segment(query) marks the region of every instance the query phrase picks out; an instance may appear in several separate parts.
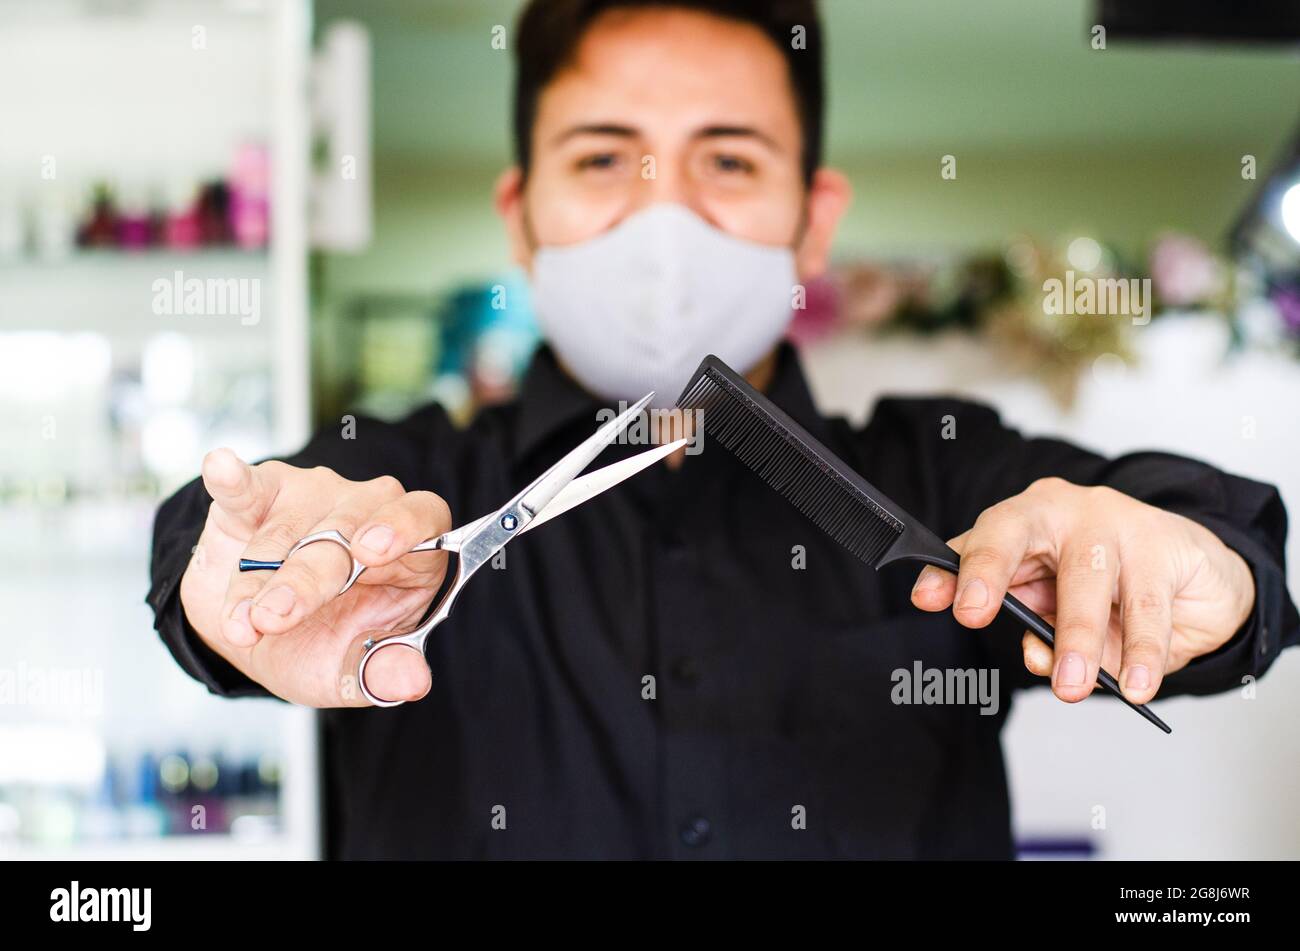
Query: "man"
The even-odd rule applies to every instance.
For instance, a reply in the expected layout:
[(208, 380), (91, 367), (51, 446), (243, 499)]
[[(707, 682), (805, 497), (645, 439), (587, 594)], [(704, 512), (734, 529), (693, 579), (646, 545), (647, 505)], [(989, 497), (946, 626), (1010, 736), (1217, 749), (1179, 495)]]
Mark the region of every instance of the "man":
[[(433, 405), (394, 425), (362, 419), (352, 441), (325, 430), (296, 457), (249, 466), (224, 449), (205, 457), (202, 477), (164, 504), (156, 520), (152, 602), (162, 635), (184, 669), (224, 696), (271, 695), (323, 708), (329, 851), (342, 857), (1010, 857), (1013, 848), (999, 734), (1013, 689), (1046, 678), (1064, 702), (1089, 697), (1101, 665), (1117, 676), (1131, 700), (1224, 690), (1267, 668), (1298, 627), (1283, 581), (1284, 510), (1274, 489), (1177, 457), (1147, 452), (1109, 461), (1059, 441), (1021, 438), (985, 407), (949, 399), (886, 399), (860, 431), (816, 413), (793, 354), (779, 343), (793, 285), (821, 274), (850, 185), (821, 164), (821, 37), (812, 0), (751, 4), (725, 0), (539, 0), (527, 8), (515, 33), (517, 166), (502, 175), (495, 195), (518, 261), (528, 270), (546, 340), (515, 403), (486, 411), (461, 432)], [(365, 638), (414, 627), (444, 575), (445, 555), (404, 555), (415, 542), (495, 508), (594, 429), (599, 409), (655, 386), (663, 406), (704, 352), (717, 351), (806, 427), (962, 552), (961, 573), (866, 570), (720, 448), (653, 468), (510, 547), (505, 569), (480, 572), (420, 658), (413, 650), (379, 652), (366, 685), (403, 706), (367, 710), (353, 678)], [(1000, 674), (990, 704), (898, 704), (894, 671), (923, 668)], [(281, 559), (298, 538), (332, 527), (370, 569), (341, 597), (350, 562), (337, 545), (308, 546), (273, 574), (236, 572), (238, 558)], [(1056, 622), (1055, 652), (997, 615), (1007, 589)]]

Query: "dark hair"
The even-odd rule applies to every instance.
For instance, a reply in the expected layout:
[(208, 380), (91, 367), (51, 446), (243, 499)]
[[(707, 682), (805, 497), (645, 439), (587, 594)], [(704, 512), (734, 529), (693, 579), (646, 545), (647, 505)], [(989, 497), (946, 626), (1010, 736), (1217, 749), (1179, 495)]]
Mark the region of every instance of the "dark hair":
[[(808, 182), (821, 161), (824, 97), (822, 40), (816, 0), (530, 0), (518, 19), (514, 36), (516, 67), (513, 114), (513, 134), (517, 161), (526, 177), (531, 159), (531, 138), (541, 91), (569, 62), (583, 34), (595, 18), (609, 10), (623, 8), (677, 8), (711, 14), (756, 26), (775, 43), (786, 61), (803, 135), (802, 168)], [(794, 46), (796, 27), (802, 28), (800, 48)]]

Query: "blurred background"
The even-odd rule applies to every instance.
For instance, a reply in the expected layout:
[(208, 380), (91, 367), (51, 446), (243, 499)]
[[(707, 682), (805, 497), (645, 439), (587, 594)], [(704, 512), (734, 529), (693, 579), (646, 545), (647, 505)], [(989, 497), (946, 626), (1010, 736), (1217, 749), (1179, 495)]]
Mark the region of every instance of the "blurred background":
[[(435, 398), (461, 419), (510, 394), (537, 341), (522, 275), (513, 270), (489, 200), (495, 175), (508, 163), (509, 35), (519, 0), (0, 0), (0, 534), (22, 540), (0, 554), (0, 856), (313, 856), (320, 853), (314, 716), (272, 701), (216, 701), (178, 670), (156, 638), (145, 596), (152, 510), (219, 444), (252, 458), (296, 448), (314, 427), (357, 409), (388, 417)], [(814, 286), (791, 327), (822, 409), (862, 421), (880, 393), (949, 391), (985, 399), (1026, 432), (1060, 434), (1108, 454), (1149, 447), (1184, 452), (1279, 486), (1292, 512), (1300, 510), (1300, 17), (1295, 4), (1158, 4), (1078, 0), (822, 1), (829, 51), (828, 161), (848, 173), (858, 194), (838, 242), (834, 272)], [(1237, 695), (1163, 702), (1161, 713), (1178, 731), (1158, 743), (1105, 700), (1068, 708), (1041, 690), (1020, 699), (1006, 731), (1017, 835), (1025, 857), (1300, 858), (1300, 826), (1290, 809), (1300, 778), (1300, 659), (1285, 655), (1266, 679)], [(1045, 318), (1043, 282), (1068, 275), (1151, 281), (1149, 321)], [(1300, 589), (1300, 542), (1289, 548), (1292, 590)]]

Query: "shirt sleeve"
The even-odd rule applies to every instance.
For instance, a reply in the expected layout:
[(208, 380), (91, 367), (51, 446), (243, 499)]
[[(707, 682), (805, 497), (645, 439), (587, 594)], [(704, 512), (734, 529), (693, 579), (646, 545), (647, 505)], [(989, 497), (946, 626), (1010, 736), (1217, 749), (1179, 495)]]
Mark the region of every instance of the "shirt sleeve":
[[(213, 693), (224, 697), (271, 696), (267, 690), (246, 676), (208, 646), (190, 626), (180, 601), (179, 585), (197, 545), (212, 501), (198, 478), (183, 487), (160, 506), (154, 521), (151, 566), (151, 586), (146, 600), (155, 613), (155, 629), (179, 666)], [(334, 428), (320, 430), (302, 451), (281, 460), (297, 467), (325, 466), (352, 480), (364, 480), (392, 474), (408, 489), (442, 487), (450, 467), (440, 465), (433, 447), (449, 447), (456, 434), (453, 426), (441, 407), (429, 406), (394, 424), (357, 416), (346, 431)]]
[[(886, 430), (904, 435), (920, 458), (921, 483), (915, 502), (932, 514), (931, 528), (947, 539), (968, 529), (983, 510), (1024, 490), (1037, 479), (1056, 476), (1081, 485), (1106, 485), (1151, 505), (1187, 517), (1212, 531), (1247, 562), (1256, 583), (1256, 600), (1248, 619), (1229, 641), (1213, 653), (1198, 657), (1163, 681), (1159, 696), (1210, 694), (1240, 687), (1245, 677), (1260, 677), (1284, 648), (1300, 641), (1300, 621), (1285, 582), (1286, 512), (1276, 487), (1221, 471), (1202, 462), (1168, 453), (1144, 451), (1108, 458), (1058, 439), (1027, 437), (1009, 427), (987, 406), (957, 399), (883, 400), (875, 413), (886, 422)], [(1019, 625), (1003, 625), (1013, 636), (1000, 636), (992, 646), (1001, 655), (1003, 671), (1024, 677), (1020, 685), (1043, 683), (1025, 671), (1021, 657)]]

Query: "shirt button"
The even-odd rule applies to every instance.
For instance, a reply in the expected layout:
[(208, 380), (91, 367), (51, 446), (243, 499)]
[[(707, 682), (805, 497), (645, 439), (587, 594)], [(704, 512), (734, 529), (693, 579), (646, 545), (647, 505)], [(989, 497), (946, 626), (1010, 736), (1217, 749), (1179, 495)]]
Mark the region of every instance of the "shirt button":
[(679, 834), (684, 845), (693, 848), (701, 847), (707, 843), (711, 834), (711, 825), (708, 819), (702, 816), (696, 816), (689, 819), (681, 826)]
[(693, 658), (683, 656), (674, 661), (671, 670), (674, 679), (679, 683), (685, 686), (693, 686), (699, 681), (701, 672), (697, 661)]

